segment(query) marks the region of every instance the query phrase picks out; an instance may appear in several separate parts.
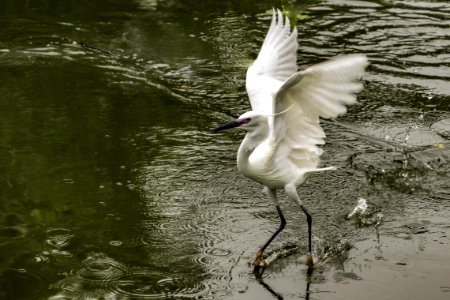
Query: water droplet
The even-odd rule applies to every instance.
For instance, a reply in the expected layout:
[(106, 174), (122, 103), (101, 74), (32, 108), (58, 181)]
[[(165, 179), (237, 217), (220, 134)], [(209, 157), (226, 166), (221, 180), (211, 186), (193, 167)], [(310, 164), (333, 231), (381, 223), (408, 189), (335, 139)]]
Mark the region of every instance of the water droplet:
[(70, 230), (63, 228), (51, 228), (46, 231), (47, 238), (46, 240), (47, 244), (58, 249), (65, 247), (69, 244), (71, 240), (74, 236), (71, 232)]
[(40, 256), (36, 256), (34, 259), (34, 260), (36, 263), (40, 263), (40, 262), (44, 261), (42, 257)]
[(108, 243), (112, 246), (113, 246), (117, 247), (122, 245), (124, 243), (121, 241), (115, 240), (117, 241), (111, 241)]

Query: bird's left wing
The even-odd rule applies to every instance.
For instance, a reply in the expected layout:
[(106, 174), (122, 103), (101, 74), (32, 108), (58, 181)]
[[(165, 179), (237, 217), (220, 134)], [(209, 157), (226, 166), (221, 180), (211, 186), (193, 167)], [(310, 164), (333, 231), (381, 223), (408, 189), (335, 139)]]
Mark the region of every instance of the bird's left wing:
[(274, 158), (288, 158), (300, 168), (315, 168), (318, 163), (321, 150), (315, 145), (324, 144), (325, 134), (319, 123), (321, 118), (334, 118), (346, 112), (346, 105), (356, 103), (356, 93), (362, 89), (363, 85), (359, 80), (362, 76), (368, 63), (367, 57), (363, 55), (344, 55), (313, 66), (303, 71), (296, 73), (286, 80), (276, 95), (273, 102), (274, 116), (272, 130), (270, 134), (271, 143), (278, 146)]
[(246, 79), (246, 88), (250, 99), (252, 110), (267, 114), (273, 114), (273, 97), (286, 79), (297, 71), (297, 64), (296, 66), (298, 45), (297, 38), (297, 29), (295, 28), (291, 31), (289, 20), (287, 17), (283, 23), (283, 14), (278, 9), (277, 14), (274, 9), (271, 24), (260, 51), (256, 60), (248, 69)]

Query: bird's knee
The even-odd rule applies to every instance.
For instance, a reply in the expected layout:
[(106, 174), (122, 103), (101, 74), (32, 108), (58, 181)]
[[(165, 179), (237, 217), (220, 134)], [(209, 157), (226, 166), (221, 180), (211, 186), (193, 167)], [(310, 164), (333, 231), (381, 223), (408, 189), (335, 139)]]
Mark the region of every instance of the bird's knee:
[(312, 217), (309, 213), (306, 215), (307, 221), (307, 223), (311, 225), (312, 223)]
[(271, 199), (275, 204), (276, 206), (278, 203), (276, 194), (276, 190), (275, 189), (271, 189), (268, 187), (264, 187), (262, 191), (265, 195)]
[(299, 197), (297, 193), (297, 190), (295, 185), (293, 184), (287, 184), (284, 189), (285, 189), (286, 195), (291, 199), (295, 201), (300, 205), (302, 205), (302, 202)]
[(300, 205), (301, 208), (305, 214), (307, 219), (307, 223), (310, 224), (312, 224), (312, 217), (308, 210), (301, 204)]
[(285, 219), (283, 214), (279, 205), (276, 205), (276, 207), (280, 220), (280, 230), (284, 229), (287, 223)]

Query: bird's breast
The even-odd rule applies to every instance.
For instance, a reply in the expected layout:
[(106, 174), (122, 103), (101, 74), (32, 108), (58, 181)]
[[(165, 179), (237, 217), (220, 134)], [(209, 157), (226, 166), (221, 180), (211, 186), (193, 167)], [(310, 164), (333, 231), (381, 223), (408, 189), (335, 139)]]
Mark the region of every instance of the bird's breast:
[(272, 188), (283, 188), (289, 181), (287, 178), (286, 173), (287, 169), (283, 170), (273, 158), (273, 153), (274, 149), (271, 148), (268, 142), (264, 142), (251, 151), (245, 151), (245, 149), (241, 149), (238, 153), (238, 169), (243, 175), (259, 183)]

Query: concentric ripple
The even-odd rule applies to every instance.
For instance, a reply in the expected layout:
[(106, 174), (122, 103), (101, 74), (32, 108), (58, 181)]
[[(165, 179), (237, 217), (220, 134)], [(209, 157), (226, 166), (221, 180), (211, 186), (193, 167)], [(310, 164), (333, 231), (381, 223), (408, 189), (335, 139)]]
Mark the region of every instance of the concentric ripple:
[(52, 285), (51, 289), (60, 291), (50, 299), (60, 299), (60, 297), (67, 297), (75, 299), (86, 299), (86, 297), (90, 297), (99, 298), (103, 297), (110, 292), (115, 281), (129, 269), (115, 260), (102, 253), (90, 253), (86, 259), (82, 261), (80, 269), (71, 271), (73, 272), (65, 278)]
[(51, 228), (51, 229), (46, 230), (47, 238), (46, 242), (50, 245), (58, 249), (61, 249), (69, 245), (70, 241), (74, 236), (69, 229), (61, 228)]
[(127, 296), (136, 299), (159, 299), (167, 297), (193, 298), (197, 299), (206, 294), (209, 289), (208, 287), (202, 284), (194, 284), (194, 286), (187, 287), (186, 284), (190, 285), (190, 283), (185, 283), (186, 280), (177, 276), (173, 277), (156, 272), (141, 270), (143, 271), (133, 271), (118, 278), (116, 283), (114, 285), (114, 292), (120, 295)]

